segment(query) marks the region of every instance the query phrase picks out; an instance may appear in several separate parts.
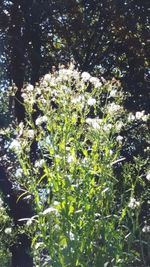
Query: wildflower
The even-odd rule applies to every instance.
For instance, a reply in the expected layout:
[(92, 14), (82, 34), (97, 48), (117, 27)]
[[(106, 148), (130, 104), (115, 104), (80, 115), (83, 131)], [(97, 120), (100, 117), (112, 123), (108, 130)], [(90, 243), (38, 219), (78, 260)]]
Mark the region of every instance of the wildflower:
[(99, 123), (95, 120), (92, 122), (92, 126), (93, 128), (98, 130), (99, 128), (100, 130), (100, 126)]
[(141, 111), (139, 111), (135, 113), (135, 118), (138, 120), (142, 119), (142, 118), (144, 115), (145, 111), (144, 110), (140, 112)]
[(29, 84), (28, 85), (26, 88), (26, 91), (30, 91), (29, 92), (33, 91), (34, 87), (33, 85)]
[(50, 145), (52, 148), (52, 142), (50, 136), (47, 136), (45, 139), (46, 144)]
[(109, 153), (110, 156), (113, 155), (113, 150), (111, 149), (110, 148)]
[(48, 82), (45, 80), (43, 80), (41, 84), (44, 88), (48, 87)]
[(28, 99), (28, 95), (26, 93), (22, 93), (21, 95), (24, 100)]
[(71, 241), (75, 239), (74, 235), (70, 230), (69, 235), (69, 237)]
[(84, 101), (84, 99), (85, 99), (83, 95), (79, 95), (79, 96), (73, 98), (71, 102), (74, 104), (76, 104)]
[(91, 75), (87, 72), (83, 72), (81, 75), (82, 80), (85, 82), (88, 82), (86, 81), (90, 80)]
[(133, 197), (132, 198), (131, 196), (130, 201), (128, 205), (129, 208), (134, 209), (139, 207), (140, 206), (140, 202), (139, 201), (135, 201), (137, 200)]
[(49, 74), (51, 73), (47, 74), (44, 76), (44, 80), (47, 82), (50, 82), (51, 80), (51, 74)]
[(14, 152), (19, 152), (21, 148), (21, 146), (18, 140), (13, 140), (9, 147), (9, 149), (16, 151)]
[(65, 93), (71, 93), (71, 88), (68, 87), (64, 85), (62, 85), (61, 88)]
[(86, 119), (86, 123), (93, 127), (95, 129), (100, 129), (100, 123), (101, 121), (99, 119), (95, 118), (96, 119), (88, 118)]
[(114, 113), (118, 112), (121, 108), (121, 106), (117, 104), (116, 105), (113, 101), (113, 103), (109, 104), (107, 108), (108, 108), (108, 112), (110, 113)]
[(43, 117), (38, 117), (35, 122), (36, 125), (38, 126), (45, 122), (47, 122), (48, 119), (47, 116), (41, 116)]
[(4, 232), (6, 233), (4, 234), (9, 234), (7, 235), (11, 234), (12, 230), (11, 228), (5, 228)]
[(33, 129), (29, 129), (28, 131), (27, 129), (26, 135), (28, 138), (33, 139), (35, 134)]
[(150, 232), (150, 226), (146, 225), (145, 225), (142, 230), (142, 232), (146, 233)]
[(96, 99), (93, 98), (89, 98), (87, 102), (88, 105), (91, 106), (96, 104)]
[(20, 168), (18, 168), (15, 175), (17, 179), (18, 178), (21, 178), (23, 174), (23, 170)]
[(147, 172), (146, 178), (149, 182), (150, 180), (150, 171), (148, 174)]
[(148, 145), (144, 150), (144, 152), (150, 151), (150, 147)]
[(44, 159), (39, 160), (35, 161), (35, 164), (34, 164), (36, 168), (39, 168), (43, 166), (45, 162)]
[(1, 206), (3, 206), (3, 202), (1, 198), (0, 199), (0, 209), (4, 207)]
[(142, 118), (142, 121), (147, 122), (147, 121), (149, 117), (148, 115), (144, 115)]
[(53, 205), (56, 206), (60, 204), (60, 202), (56, 201), (54, 201)]
[(45, 98), (41, 95), (39, 98), (40, 101), (43, 106), (46, 105), (47, 102)]
[(130, 122), (131, 122), (135, 120), (135, 116), (131, 113), (130, 112), (127, 119), (129, 123)]
[(123, 126), (124, 125), (122, 121), (117, 121), (115, 127), (116, 125), (116, 130), (119, 131), (120, 131)]
[(104, 85), (106, 82), (105, 78), (101, 76), (101, 80), (103, 83)]
[(104, 131), (109, 132), (112, 128), (112, 124), (110, 123), (106, 124), (103, 126)]
[(70, 163), (74, 161), (74, 157), (70, 155), (69, 155), (67, 159), (67, 162)]
[[(43, 245), (43, 242), (38, 242), (35, 244), (35, 248), (36, 250)], [(36, 265), (36, 267), (40, 267), (38, 266)]]
[(116, 139), (117, 141), (121, 143), (123, 139), (124, 138), (120, 135), (118, 135)]
[(23, 132), (24, 126), (23, 122), (20, 122), (18, 126), (19, 128), (19, 134), (21, 135)]
[(73, 73), (74, 72), (70, 69), (61, 68), (59, 71), (59, 76), (57, 77), (57, 81), (60, 82), (64, 80), (65, 81), (66, 81), (70, 78), (68, 77), (71, 77)]
[(99, 79), (95, 77), (91, 77), (90, 80), (91, 83), (97, 88), (102, 86), (102, 84)]
[(110, 97), (116, 97), (117, 93), (117, 90), (116, 89), (112, 89), (110, 93)]

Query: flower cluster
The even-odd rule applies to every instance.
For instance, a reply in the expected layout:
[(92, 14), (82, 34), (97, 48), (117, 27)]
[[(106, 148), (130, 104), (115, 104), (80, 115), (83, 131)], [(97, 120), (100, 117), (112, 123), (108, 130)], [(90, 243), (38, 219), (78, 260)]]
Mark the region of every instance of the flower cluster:
[(146, 178), (149, 182), (150, 180), (150, 173), (149, 171), (146, 175)]
[(138, 201), (133, 197), (131, 197), (129, 203), (128, 202), (128, 207), (132, 209), (136, 209), (136, 208), (140, 207), (140, 202)]
[(145, 114), (145, 113), (144, 109), (143, 111), (137, 111), (134, 115), (133, 113), (129, 113), (128, 117), (128, 121), (130, 122), (137, 121), (135, 120), (140, 121), (147, 122), (148, 121), (150, 117), (149, 114)]

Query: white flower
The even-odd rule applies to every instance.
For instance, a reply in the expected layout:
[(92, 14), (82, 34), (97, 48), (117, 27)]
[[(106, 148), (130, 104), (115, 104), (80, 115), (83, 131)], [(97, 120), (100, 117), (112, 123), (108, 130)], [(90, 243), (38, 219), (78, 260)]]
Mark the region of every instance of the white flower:
[(135, 116), (131, 113), (129, 113), (128, 118), (127, 120), (129, 121), (127, 122), (131, 122), (135, 120)]
[(34, 167), (35, 166), (37, 168), (39, 168), (43, 166), (45, 162), (44, 159), (39, 160), (35, 161)]
[(3, 202), (1, 198), (0, 199), (0, 209), (3, 208)]
[(19, 128), (19, 136), (21, 136), (22, 135), (24, 130), (24, 125), (22, 121), (21, 124), (20, 122), (18, 126)]
[(41, 116), (43, 117), (38, 117), (35, 122), (36, 125), (38, 126), (45, 122), (49, 121), (48, 120), (47, 116)]
[(23, 170), (20, 168), (17, 169), (15, 174), (16, 178), (21, 178), (23, 174)]
[(40, 87), (36, 87), (36, 93), (37, 95), (41, 95), (42, 91)]
[(144, 152), (150, 151), (150, 147), (148, 145), (144, 150)]
[(28, 84), (26, 88), (26, 90), (30, 92), (33, 91), (34, 87), (33, 85), (29, 84)]
[(148, 115), (144, 115), (142, 118), (142, 119), (145, 123), (148, 119), (150, 117)]
[(21, 95), (24, 100), (28, 99), (28, 94), (26, 93), (22, 93)]
[(52, 148), (52, 142), (50, 136), (48, 135), (45, 140), (46, 144), (50, 145)]
[(106, 82), (106, 81), (104, 77), (102, 76), (101, 75), (101, 80), (103, 83), (104, 85)]
[(38, 117), (35, 122), (35, 123), (37, 126), (42, 124), (42, 117)]
[(112, 128), (112, 124), (110, 123), (106, 124), (103, 126), (104, 131), (109, 132)]
[(48, 82), (45, 80), (43, 80), (41, 84), (44, 88), (48, 87)]
[(85, 99), (84, 95), (80, 94), (82, 95), (79, 95), (75, 97), (73, 97), (71, 101), (73, 104), (77, 104), (80, 103), (85, 104), (83, 103)]
[(111, 148), (109, 151), (109, 155), (113, 155), (113, 150)]
[(12, 230), (11, 228), (5, 228), (4, 232), (6, 233), (4, 234), (11, 234)]
[(145, 225), (142, 230), (142, 232), (146, 233), (150, 232), (150, 226), (146, 225)]
[(60, 202), (56, 201), (54, 201), (53, 205), (56, 206), (60, 204)]
[(70, 163), (74, 161), (74, 157), (70, 155), (69, 155), (67, 159), (67, 162)]
[(83, 72), (81, 75), (82, 80), (86, 82), (86, 81), (90, 80), (91, 75), (87, 72)]
[(47, 82), (50, 82), (51, 80), (51, 74), (49, 74), (51, 73), (47, 74), (44, 76), (44, 80)]
[(144, 110), (140, 112), (141, 111), (139, 111), (135, 113), (135, 118), (138, 120), (142, 119), (142, 118), (144, 115), (145, 111)]
[(67, 81), (70, 77), (71, 79), (71, 77), (73, 73), (74, 72), (70, 69), (67, 69), (63, 68), (59, 70), (59, 76), (57, 77), (57, 81), (60, 82), (64, 81), (62, 80)]
[(69, 235), (69, 237), (71, 241), (75, 239), (74, 235), (70, 230)]
[(41, 95), (39, 99), (40, 101), (44, 106), (47, 102), (46, 99), (42, 96)]
[(93, 118), (87, 118), (86, 121), (86, 123), (93, 127), (93, 128), (98, 130), (99, 128), (100, 130), (100, 124), (101, 120), (96, 118), (92, 119)]
[(118, 142), (122, 142), (123, 138), (121, 135), (118, 135), (116, 139)]
[(68, 87), (64, 85), (62, 85), (61, 88), (65, 93), (71, 93), (71, 88)]
[(107, 108), (109, 113), (114, 113), (118, 112), (121, 108), (121, 106), (117, 104), (113, 103), (109, 104)]
[(117, 93), (117, 90), (116, 89), (112, 89), (110, 93), (110, 97), (116, 97)]
[(28, 131), (27, 129), (26, 135), (28, 138), (33, 139), (35, 135), (34, 130), (33, 129), (29, 129)]
[(128, 205), (129, 208), (134, 209), (139, 207), (140, 206), (140, 202), (139, 201), (135, 201), (137, 200), (133, 197), (132, 198), (131, 196), (130, 201)]
[(91, 77), (90, 80), (91, 83), (97, 88), (102, 86), (102, 84), (99, 79), (95, 77)]
[[(38, 242), (35, 244), (35, 248), (36, 250), (40, 247), (42, 247), (43, 243), (44, 242)], [(36, 267), (40, 267), (38, 266), (36, 265)]]
[(123, 126), (124, 125), (122, 121), (117, 121), (115, 127), (116, 125), (116, 130), (119, 131), (120, 131)]
[(42, 214), (45, 215), (52, 213), (52, 212), (57, 213), (58, 212), (57, 209), (53, 208), (54, 207), (50, 207), (46, 209), (45, 209)]
[(146, 178), (149, 182), (150, 180), (150, 171), (148, 174), (147, 172)]
[(56, 77), (52, 77), (50, 82), (50, 86), (53, 87), (57, 86), (57, 82), (55, 78)]
[(87, 102), (87, 104), (91, 106), (96, 104), (96, 99), (92, 98), (89, 98)]
[(9, 147), (10, 149), (16, 151), (14, 152), (19, 152), (21, 148), (21, 146), (18, 140), (13, 140)]

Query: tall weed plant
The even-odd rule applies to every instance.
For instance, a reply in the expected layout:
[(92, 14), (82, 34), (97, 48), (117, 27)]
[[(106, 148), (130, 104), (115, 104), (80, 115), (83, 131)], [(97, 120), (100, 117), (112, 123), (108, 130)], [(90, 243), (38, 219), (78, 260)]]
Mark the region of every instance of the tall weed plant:
[[(140, 255), (132, 245), (132, 236), (139, 226), (138, 218), (141, 206), (141, 198), (135, 199), (133, 181), (127, 164), (122, 174), (122, 183), (125, 183), (125, 190), (121, 196), (117, 186), (119, 182), (114, 170), (116, 165), (122, 166), (126, 159), (121, 156), (120, 152), (125, 141), (125, 137), (120, 134), (131, 121), (141, 121), (145, 123), (149, 117), (143, 113), (129, 114), (123, 107), (124, 97), (119, 84), (115, 79), (106, 82), (103, 77), (99, 78), (93, 77), (87, 72), (80, 72), (70, 65), (68, 69), (60, 66), (59, 70), (45, 75), (35, 87), (29, 84), (23, 88), (22, 95), (26, 112), (26, 123), (21, 122), (16, 128), (10, 148), (16, 153), (19, 164), (15, 173), (15, 178), (24, 189), (24, 193), (19, 197), (31, 197), (36, 214), (31, 218), (25, 218), (27, 231), (32, 237), (32, 243), (35, 266), (60, 267), (114, 267), (137, 266), (135, 262), (142, 262)], [(148, 181), (150, 175), (147, 169), (145, 173)]]

